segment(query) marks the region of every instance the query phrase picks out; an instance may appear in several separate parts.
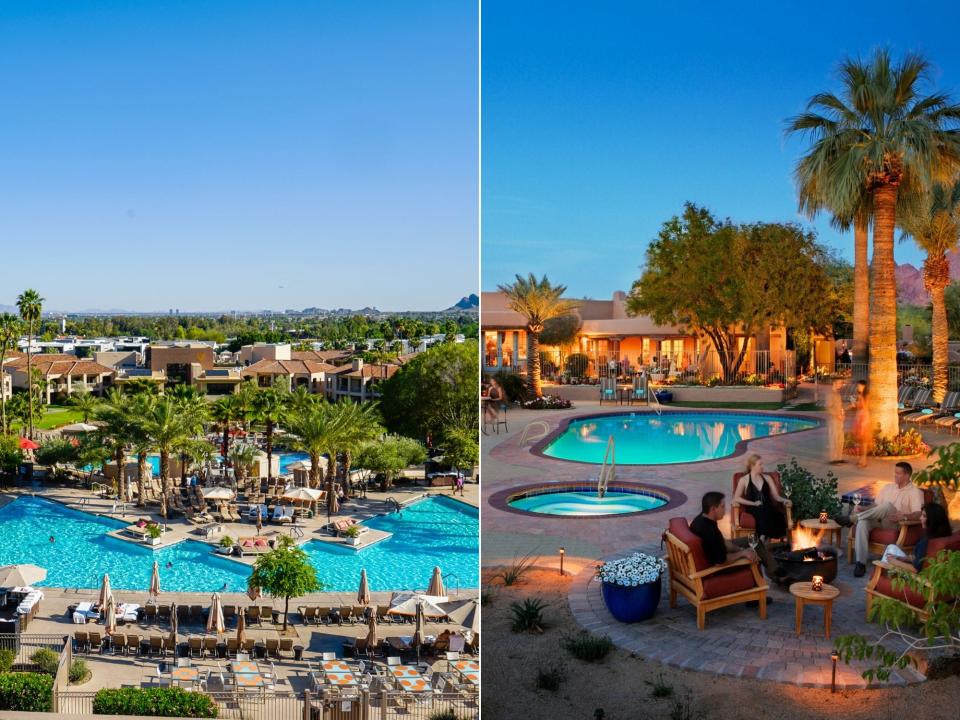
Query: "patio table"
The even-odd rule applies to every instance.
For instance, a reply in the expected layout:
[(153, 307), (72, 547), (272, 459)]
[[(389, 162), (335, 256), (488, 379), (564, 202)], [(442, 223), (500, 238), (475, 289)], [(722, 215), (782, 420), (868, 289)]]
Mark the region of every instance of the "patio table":
[(359, 680), (353, 672), (345, 671), (341, 672), (329, 672), (325, 673), (326, 682), (331, 685), (340, 686), (351, 686), (359, 684)]
[(418, 678), (422, 676), (418, 668), (410, 665), (397, 665), (389, 668), (393, 677), (400, 679), (403, 678)]
[(351, 668), (344, 660), (327, 660), (322, 662), (322, 669), (326, 672), (352, 672)]
[(411, 648), (410, 642), (412, 641), (412, 636), (392, 636), (386, 638), (386, 642), (392, 647), (397, 650), (407, 650)]
[(195, 683), (199, 678), (199, 672), (197, 668), (190, 666), (172, 668), (170, 672), (171, 680), (175, 682), (180, 682)]
[(480, 668), (478, 662), (470, 660), (462, 660), (454, 663), (454, 669), (463, 679), (472, 684), (479, 685), (480, 681), (479, 672)]

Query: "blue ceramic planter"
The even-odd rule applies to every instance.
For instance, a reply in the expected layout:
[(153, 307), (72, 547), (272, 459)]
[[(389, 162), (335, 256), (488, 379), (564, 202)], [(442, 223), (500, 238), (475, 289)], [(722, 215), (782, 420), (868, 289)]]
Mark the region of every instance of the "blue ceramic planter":
[(654, 582), (634, 587), (626, 587), (613, 584), (601, 583), (602, 597), (607, 608), (617, 621), (627, 623), (641, 622), (653, 616), (659, 604), (661, 595), (661, 577)]

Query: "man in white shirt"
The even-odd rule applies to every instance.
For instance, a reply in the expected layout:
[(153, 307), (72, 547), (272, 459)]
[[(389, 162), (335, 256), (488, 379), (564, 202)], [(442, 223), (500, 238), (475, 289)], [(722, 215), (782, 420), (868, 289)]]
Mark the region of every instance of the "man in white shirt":
[(851, 518), (856, 522), (851, 529), (855, 534), (855, 554), (856, 562), (854, 573), (856, 577), (864, 576), (866, 569), (865, 563), (869, 556), (869, 535), (871, 530), (878, 527), (895, 528), (902, 520), (918, 520), (924, 500), (923, 490), (911, 483), (912, 467), (908, 462), (900, 462), (895, 465), (894, 478), (895, 482), (882, 487), (873, 506), (860, 512), (859, 506)]

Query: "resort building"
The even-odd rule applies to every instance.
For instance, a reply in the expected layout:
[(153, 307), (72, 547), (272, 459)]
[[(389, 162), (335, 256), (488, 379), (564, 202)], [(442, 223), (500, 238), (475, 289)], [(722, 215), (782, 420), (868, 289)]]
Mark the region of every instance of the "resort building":
[(329, 399), (333, 400), (333, 377), (341, 368), (325, 362), (307, 359), (270, 359), (264, 358), (247, 367), (241, 369), (242, 377), (253, 379), (259, 387), (270, 387), (278, 377), (286, 378), (291, 388), (306, 387), (312, 394), (323, 394)]
[(167, 382), (193, 384), (195, 379), (201, 377), (205, 371), (213, 370), (215, 366), (214, 349), (214, 344), (196, 341), (188, 342), (156, 343), (150, 345), (147, 350), (146, 366), (152, 371), (162, 371), (166, 376)]
[(333, 400), (339, 400), (344, 398), (359, 402), (378, 399), (380, 396), (379, 385), (391, 377), (396, 373), (401, 365), (390, 363), (377, 363), (365, 364), (362, 359), (354, 359), (351, 365), (336, 369), (333, 393)]
[[(111, 384), (115, 373), (113, 369), (91, 360), (84, 360), (68, 354), (40, 354), (32, 357), (31, 366), (46, 381), (43, 392), (45, 401), (49, 404), (55, 396), (68, 397), (82, 388), (97, 395), (102, 395)], [(12, 378), (12, 388), (26, 391), (29, 385), (26, 356), (21, 356), (6, 364), (5, 368)]]
[(325, 350), (293, 351), (290, 343), (256, 343), (256, 344), (242, 346), (237, 356), (237, 363), (243, 366), (251, 366), (263, 360), (282, 361), (299, 360), (341, 365), (349, 361), (350, 355), (349, 351), (341, 350)]

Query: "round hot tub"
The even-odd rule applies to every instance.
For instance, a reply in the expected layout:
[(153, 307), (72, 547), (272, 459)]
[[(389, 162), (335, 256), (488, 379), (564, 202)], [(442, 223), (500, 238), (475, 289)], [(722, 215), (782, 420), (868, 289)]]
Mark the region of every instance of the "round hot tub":
[(562, 517), (598, 517), (630, 515), (661, 510), (684, 500), (682, 494), (659, 487), (619, 481), (610, 485), (601, 498), (596, 484), (570, 483), (558, 483), (529, 486), (499, 493), (490, 500), (494, 505), (514, 512)]

